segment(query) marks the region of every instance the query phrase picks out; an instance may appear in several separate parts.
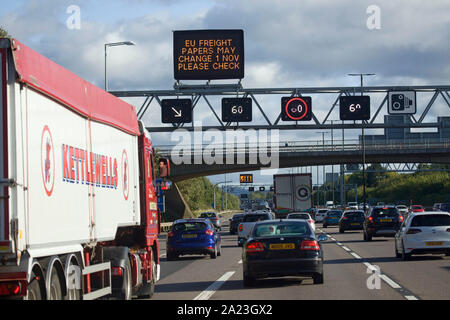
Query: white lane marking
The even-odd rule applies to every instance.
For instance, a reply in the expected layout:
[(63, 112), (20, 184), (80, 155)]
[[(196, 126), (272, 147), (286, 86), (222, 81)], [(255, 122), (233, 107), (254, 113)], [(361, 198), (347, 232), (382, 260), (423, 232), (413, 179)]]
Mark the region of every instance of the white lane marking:
[(352, 252), (351, 251), (348, 247), (344, 246), (341, 247), (348, 252)]
[(242, 264), (243, 262), (242, 258), (238, 263), (238, 264)]
[(418, 298), (417, 297), (408, 295), (409, 296), (405, 296), (406, 299), (409, 300), (418, 300)]
[(225, 283), (235, 272), (236, 271), (231, 271), (226, 273), (216, 281), (212, 284), (204, 291), (195, 297), (193, 300), (207, 300)]
[(350, 254), (357, 259), (362, 259), (359, 255), (353, 252), (350, 253)]
[(402, 287), (399, 285), (387, 276), (383, 274), (381, 274), (380, 277), (381, 278), (388, 284), (393, 288), (396, 289), (398, 289)]

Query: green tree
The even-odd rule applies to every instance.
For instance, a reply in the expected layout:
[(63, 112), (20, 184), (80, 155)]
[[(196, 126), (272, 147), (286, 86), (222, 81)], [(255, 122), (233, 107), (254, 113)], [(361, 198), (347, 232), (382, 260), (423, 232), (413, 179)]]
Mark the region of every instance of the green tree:
[(10, 36), (6, 30), (2, 27), (0, 27), (0, 38), (5, 38), (10, 37)]

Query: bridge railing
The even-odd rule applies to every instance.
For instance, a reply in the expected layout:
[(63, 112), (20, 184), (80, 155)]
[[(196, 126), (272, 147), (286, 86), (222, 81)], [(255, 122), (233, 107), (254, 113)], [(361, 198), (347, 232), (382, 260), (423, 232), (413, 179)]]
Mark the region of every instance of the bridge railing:
[[(170, 156), (172, 152), (176, 152), (178, 155), (182, 155), (186, 152), (192, 156), (201, 155), (206, 151), (211, 152), (211, 154), (222, 153), (225, 155), (230, 153), (237, 154), (246, 154), (254, 152), (277, 152), (281, 153), (290, 152), (336, 152), (359, 151), (363, 150), (363, 144), (361, 140), (345, 140), (345, 144), (340, 144), (335, 140), (332, 144), (331, 140), (311, 141), (285, 141), (274, 144), (267, 144), (262, 146), (254, 145), (249, 143), (229, 144), (201, 144), (185, 145), (164, 145), (155, 147), (161, 155)], [(408, 150), (421, 149), (450, 148), (450, 139), (408, 139), (394, 140), (365, 140), (365, 151), (390, 150)]]

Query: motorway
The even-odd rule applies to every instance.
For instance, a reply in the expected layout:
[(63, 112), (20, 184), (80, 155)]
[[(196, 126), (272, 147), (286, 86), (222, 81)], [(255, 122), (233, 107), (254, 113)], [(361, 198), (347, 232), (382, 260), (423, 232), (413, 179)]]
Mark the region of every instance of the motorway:
[(243, 287), (241, 254), (242, 248), (237, 246), (237, 236), (228, 234), (228, 216), (222, 221), (222, 255), (213, 260), (208, 256), (183, 256), (177, 261), (165, 261), (165, 234), (160, 234), (161, 252), (161, 278), (157, 285), (152, 300), (301, 300), (305, 299), (320, 300), (407, 300), (450, 299), (450, 257), (429, 255), (423, 256), (413, 256), (409, 262), (394, 257), (394, 238), (375, 238), (370, 242), (363, 241), (362, 231), (350, 231), (340, 234), (336, 225), (324, 229), (320, 223), (316, 225), (316, 233), (326, 233), (330, 238), (322, 243), (324, 254), (324, 285), (313, 285), (312, 279), (293, 277), (261, 279), (251, 288)]

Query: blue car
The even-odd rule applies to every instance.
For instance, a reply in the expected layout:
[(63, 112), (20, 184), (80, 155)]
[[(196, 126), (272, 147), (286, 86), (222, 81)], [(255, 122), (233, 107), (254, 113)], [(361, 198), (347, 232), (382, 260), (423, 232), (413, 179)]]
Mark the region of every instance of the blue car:
[(329, 226), (330, 225), (338, 225), (343, 213), (341, 210), (329, 210), (326, 215), (326, 216), (323, 221), (323, 227), (325, 228)]
[(171, 261), (177, 259), (180, 255), (197, 254), (209, 255), (213, 259), (221, 255), (221, 237), (214, 227), (209, 219), (198, 218), (196, 219), (181, 219), (174, 222), (171, 230), (167, 236), (167, 260)]

